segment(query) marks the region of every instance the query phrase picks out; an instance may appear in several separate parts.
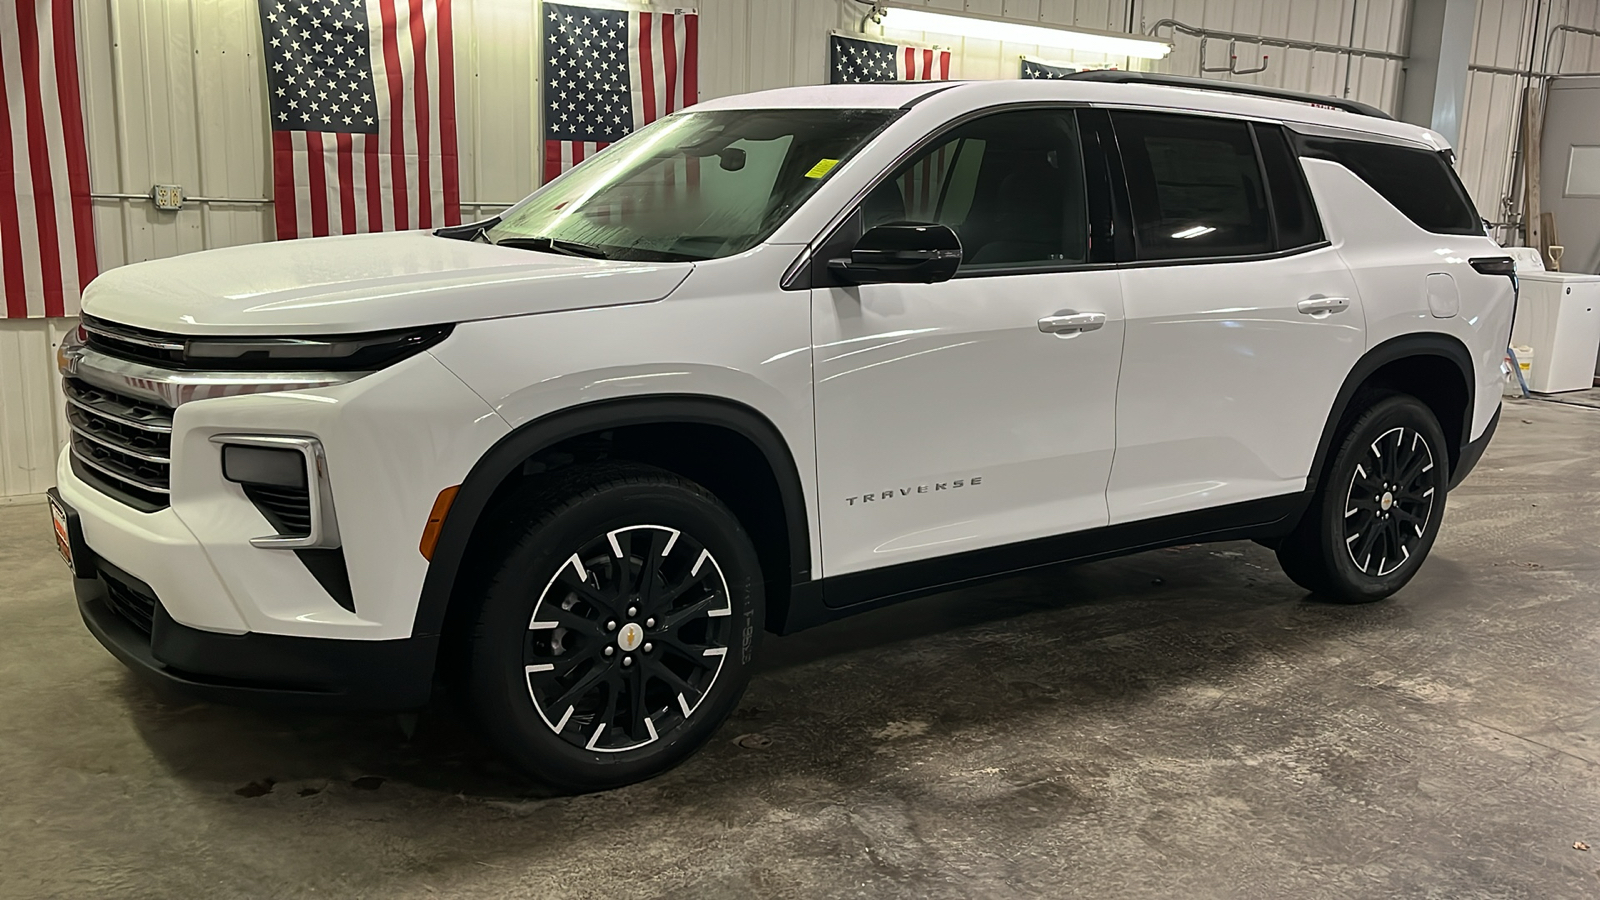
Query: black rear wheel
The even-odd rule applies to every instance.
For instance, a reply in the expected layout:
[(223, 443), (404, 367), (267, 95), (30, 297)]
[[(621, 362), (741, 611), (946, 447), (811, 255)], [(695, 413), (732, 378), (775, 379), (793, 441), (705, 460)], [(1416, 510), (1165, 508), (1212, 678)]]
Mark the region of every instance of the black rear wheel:
[(1441, 429), (1429, 408), (1409, 395), (1392, 395), (1376, 399), (1350, 424), (1301, 523), (1277, 548), (1278, 559), (1292, 580), (1323, 598), (1343, 602), (1366, 602), (1381, 599), (1401, 589), (1415, 574), (1433, 545), (1443, 514), (1449, 474), (1448, 452)]
[(737, 519), (704, 488), (664, 471), (642, 466), (610, 464), (573, 470), (536, 495), (519, 498), (506, 526), (505, 546), (464, 648), (462, 688), (482, 730), (519, 768), (558, 791), (571, 792), (605, 789), (650, 777), (682, 761), (709, 738), (742, 696), (761, 626), (762, 582), (755, 551)]

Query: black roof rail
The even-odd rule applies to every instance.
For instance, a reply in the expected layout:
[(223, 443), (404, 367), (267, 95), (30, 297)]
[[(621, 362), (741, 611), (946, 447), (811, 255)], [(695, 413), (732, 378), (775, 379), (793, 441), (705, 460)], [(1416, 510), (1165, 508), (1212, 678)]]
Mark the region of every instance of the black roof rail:
[(1249, 84), (1191, 77), (1121, 70), (1086, 70), (1064, 76), (1069, 79), (1115, 83), (1135, 83), (1232, 93), (1293, 101), (1328, 107), (1356, 114), (1389, 120), (1394, 118), (1377, 107), (1359, 101)]

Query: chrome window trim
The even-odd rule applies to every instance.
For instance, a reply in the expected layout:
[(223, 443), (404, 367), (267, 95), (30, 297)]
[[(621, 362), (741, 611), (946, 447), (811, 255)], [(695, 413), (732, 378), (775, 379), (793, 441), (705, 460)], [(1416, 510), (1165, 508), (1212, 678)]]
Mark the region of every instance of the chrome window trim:
[(1278, 123), (1289, 130), (1303, 135), (1342, 140), (1349, 140), (1397, 146), (1434, 152), (1440, 152), (1437, 148), (1425, 142), (1370, 131), (1289, 120), (1284, 120)]
[(334, 549), (341, 546), (325, 451), (317, 438), (293, 436), (236, 434), (217, 434), (208, 439), (219, 446), (219, 467), (220, 463), (220, 447), (230, 445), (295, 450), (303, 455), (307, 464), (310, 523), (309, 533), (305, 535), (276, 534), (248, 539), (252, 546), (268, 549)]

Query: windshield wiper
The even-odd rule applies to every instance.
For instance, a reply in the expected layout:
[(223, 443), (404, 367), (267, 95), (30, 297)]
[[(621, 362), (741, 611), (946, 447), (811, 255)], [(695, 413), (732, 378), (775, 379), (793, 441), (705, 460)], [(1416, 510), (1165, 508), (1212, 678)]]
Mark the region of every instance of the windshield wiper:
[(495, 242), (496, 246), (502, 246), (520, 249), (559, 253), (572, 256), (597, 259), (610, 259), (609, 254), (599, 247), (578, 242), (561, 240), (545, 237), (508, 237)]
[(473, 242), (483, 239), (486, 232), (500, 222), (501, 217), (497, 216), (487, 220), (460, 225), (442, 227), (434, 230), (433, 234), (436, 236)]

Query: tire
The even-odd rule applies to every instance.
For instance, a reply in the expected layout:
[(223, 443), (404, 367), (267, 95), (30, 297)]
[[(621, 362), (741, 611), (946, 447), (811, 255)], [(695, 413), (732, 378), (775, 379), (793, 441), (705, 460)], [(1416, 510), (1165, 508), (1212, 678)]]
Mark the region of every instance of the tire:
[(607, 789), (647, 779), (675, 766), (704, 744), (736, 707), (747, 684), (763, 624), (763, 582), (755, 549), (736, 517), (706, 489), (673, 474), (646, 466), (607, 463), (566, 470), (555, 484), (511, 499), (500, 549), (459, 653), (458, 686), (482, 734), (518, 768), (557, 793), (577, 793)]
[(1401, 589), (1417, 572), (1435, 541), (1444, 512), (1450, 466), (1444, 434), (1429, 407), (1407, 394), (1369, 397), (1365, 408), (1344, 431), (1309, 509), (1295, 530), (1280, 542), (1276, 553), (1285, 572), (1296, 583), (1320, 597), (1334, 602), (1359, 603), (1381, 600)]

